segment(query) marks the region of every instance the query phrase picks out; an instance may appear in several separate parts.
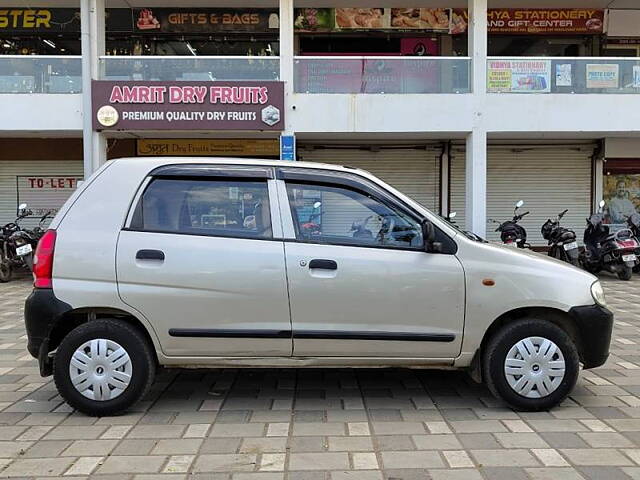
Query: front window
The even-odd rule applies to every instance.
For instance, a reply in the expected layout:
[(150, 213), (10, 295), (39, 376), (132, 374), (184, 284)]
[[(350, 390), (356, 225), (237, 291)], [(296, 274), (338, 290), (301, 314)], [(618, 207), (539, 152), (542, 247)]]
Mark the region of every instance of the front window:
[(404, 248), (422, 248), (423, 242), (421, 225), (418, 221), (405, 213), (369, 195), (345, 187), (312, 185), (288, 183), (287, 189), (298, 240), (341, 245), (373, 246)]

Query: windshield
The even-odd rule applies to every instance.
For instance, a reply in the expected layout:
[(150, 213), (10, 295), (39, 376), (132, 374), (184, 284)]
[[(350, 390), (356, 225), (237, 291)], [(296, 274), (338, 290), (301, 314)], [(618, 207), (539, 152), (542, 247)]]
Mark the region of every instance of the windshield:
[(461, 229), (455, 222), (451, 220), (447, 217), (442, 217), (443, 220), (450, 226), (467, 238), (471, 240), (480, 242), (484, 243), (488, 243), (488, 241), (476, 234), (472, 232)]

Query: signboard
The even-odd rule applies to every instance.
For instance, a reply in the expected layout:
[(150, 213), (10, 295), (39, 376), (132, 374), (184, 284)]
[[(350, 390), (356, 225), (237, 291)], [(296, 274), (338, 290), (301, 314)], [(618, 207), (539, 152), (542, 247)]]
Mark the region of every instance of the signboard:
[(277, 31), (279, 27), (278, 11), (274, 9), (241, 8), (231, 9), (217, 9), (195, 8), (191, 9), (169, 8), (143, 8), (133, 10), (135, 25), (134, 30), (139, 33), (157, 34), (162, 33), (203, 33), (232, 31), (261, 32)]
[(76, 176), (17, 176), (17, 184), (18, 204), (26, 203), (29, 209), (33, 211), (33, 215), (39, 217), (43, 216), (47, 212), (52, 210), (54, 215), (58, 210), (77, 188), (78, 182), (82, 180), (82, 177)]
[[(461, 8), (300, 8), (294, 10), (294, 30), (299, 31), (372, 30), (416, 30), (442, 32), (457, 34), (466, 33), (468, 26), (468, 9)], [(565, 34), (598, 35), (603, 33), (605, 12), (603, 9), (572, 8), (520, 8), (488, 9), (488, 33), (503, 34)]]
[(291, 135), (282, 135), (280, 138), (280, 160), (295, 161), (295, 151), (296, 149), (295, 136)]
[(619, 84), (619, 64), (586, 64), (586, 88), (618, 88)]
[(488, 60), (487, 81), (488, 92), (493, 93), (499, 92), (516, 93), (550, 93), (551, 64), (551, 60)]
[(277, 157), (279, 154), (278, 141), (273, 139), (152, 139), (138, 139), (137, 144), (137, 155), (142, 156), (208, 156), (257, 157)]
[[(525, 9), (488, 9), (488, 32), (496, 34), (564, 34), (598, 35), (603, 33), (605, 12), (601, 9), (569, 8)], [(466, 32), (468, 27), (468, 9), (454, 9), (452, 13), (450, 33), (459, 34)]]
[(267, 130), (278, 131), (284, 128), (284, 95), (283, 82), (275, 81), (254, 82), (244, 81), (233, 82), (217, 81), (184, 82), (140, 81), (92, 81), (93, 127), (97, 131), (108, 130)]
[(626, 226), (626, 218), (634, 213), (640, 213), (640, 175), (636, 174), (613, 174), (604, 176), (604, 189), (603, 196), (606, 203), (605, 210), (605, 222), (621, 228)]
[(297, 8), (294, 12), (294, 30), (299, 31), (363, 30), (416, 30), (440, 32), (448, 32), (450, 28), (451, 8), (445, 8), (306, 8)]
[[(0, 9), (0, 32), (22, 33), (29, 32), (80, 33), (80, 10), (75, 8), (21, 8), (7, 7)], [(133, 26), (131, 9), (121, 8), (106, 9), (105, 27), (108, 32), (131, 32)]]

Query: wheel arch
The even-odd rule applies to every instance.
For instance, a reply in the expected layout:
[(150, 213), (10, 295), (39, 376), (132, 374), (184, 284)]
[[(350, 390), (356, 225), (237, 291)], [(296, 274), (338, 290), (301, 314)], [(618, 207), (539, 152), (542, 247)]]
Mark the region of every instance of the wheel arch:
[(59, 317), (49, 332), (48, 343), (48, 348), (49, 352), (54, 351), (59, 345), (66, 335), (78, 326), (91, 321), (99, 319), (108, 319), (112, 318), (124, 321), (139, 331), (148, 342), (149, 345), (153, 350), (156, 363), (158, 362), (158, 344), (154, 337), (145, 324), (138, 318), (129, 312), (117, 308), (107, 307), (98, 307), (94, 308), (79, 308), (67, 311)]
[(506, 325), (525, 318), (536, 318), (549, 321), (561, 328), (572, 340), (575, 344), (581, 361), (583, 360), (582, 355), (583, 351), (581, 334), (576, 321), (569, 313), (556, 308), (548, 307), (521, 307), (509, 311), (502, 314), (492, 322), (485, 332), (479, 347), (476, 351), (472, 360), (470, 371), (472, 378), (478, 382), (482, 382), (482, 364), (486, 345), (493, 336), (497, 332)]

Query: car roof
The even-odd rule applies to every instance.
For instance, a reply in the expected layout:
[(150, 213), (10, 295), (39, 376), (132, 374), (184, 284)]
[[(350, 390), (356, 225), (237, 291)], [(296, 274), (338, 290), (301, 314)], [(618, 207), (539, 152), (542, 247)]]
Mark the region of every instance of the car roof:
[(159, 166), (181, 164), (200, 164), (223, 165), (246, 165), (296, 168), (317, 169), (322, 169), (347, 172), (357, 172), (363, 174), (369, 173), (358, 168), (354, 167), (312, 162), (274, 160), (270, 159), (226, 157), (191, 157), (169, 156), (146, 156), (144, 157), (127, 157), (111, 160), (120, 163), (134, 162), (138, 165), (145, 162), (152, 166), (158, 167)]

